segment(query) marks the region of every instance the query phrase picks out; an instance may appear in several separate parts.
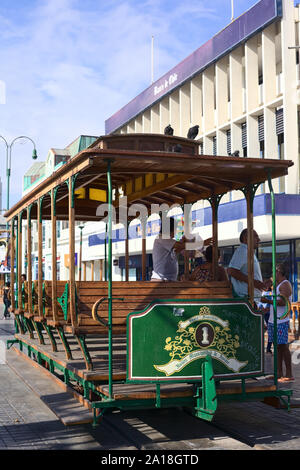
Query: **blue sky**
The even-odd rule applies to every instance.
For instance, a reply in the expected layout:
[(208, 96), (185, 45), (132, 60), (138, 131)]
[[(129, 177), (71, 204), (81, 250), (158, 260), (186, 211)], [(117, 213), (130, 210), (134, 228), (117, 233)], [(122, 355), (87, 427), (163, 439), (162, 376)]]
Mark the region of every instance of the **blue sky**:
[[(0, 86), (2, 83), (2, 96), (0, 100), (0, 134), (10, 142), (17, 136), (27, 135), (36, 142), (40, 162), (46, 159), (49, 148), (64, 148), (81, 134), (104, 135), (104, 121), (151, 84), (151, 37), (154, 36), (154, 79), (156, 80), (229, 23), (231, 19), (231, 0), (215, 0), (211, 2), (204, 0), (130, 0), (126, 1), (104, 0), (0, 0)], [(32, 145), (27, 141), (13, 145), (10, 201), (12, 206), (21, 196), (23, 175), (33, 163), (31, 159)], [(0, 141), (0, 174), (3, 184), (3, 208), (6, 200), (5, 145)], [(257, 0), (234, 0), (234, 17), (238, 16), (255, 4)], [(3, 99), (3, 86), (5, 86), (5, 99)]]

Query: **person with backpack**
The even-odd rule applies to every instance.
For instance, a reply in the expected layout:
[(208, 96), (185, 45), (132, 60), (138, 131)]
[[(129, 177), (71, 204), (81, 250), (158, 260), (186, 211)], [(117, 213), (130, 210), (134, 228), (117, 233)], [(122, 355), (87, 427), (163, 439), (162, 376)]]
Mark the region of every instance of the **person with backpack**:
[(4, 316), (5, 318), (9, 318), (10, 317), (10, 313), (9, 309), (11, 305), (11, 295), (10, 286), (10, 282), (6, 282), (4, 287), (3, 290), (3, 302), (5, 306), (4, 312)]

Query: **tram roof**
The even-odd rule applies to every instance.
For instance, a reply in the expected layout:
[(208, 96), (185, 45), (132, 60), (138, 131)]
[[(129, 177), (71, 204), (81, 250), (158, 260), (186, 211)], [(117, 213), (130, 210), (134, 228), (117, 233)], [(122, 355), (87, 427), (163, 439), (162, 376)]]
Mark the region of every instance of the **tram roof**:
[[(191, 203), (230, 191), (241, 189), (248, 185), (259, 184), (267, 180), (270, 173), (272, 179), (286, 175), (293, 162), (289, 160), (281, 160), (265, 158), (246, 158), (227, 156), (199, 155), (198, 150), (199, 142), (177, 137), (154, 134), (128, 134), (101, 137), (86, 149), (80, 152), (28, 193), (5, 214), (9, 221), (23, 210), (26, 219), (25, 209), (32, 204), (31, 218), (37, 218), (36, 201), (43, 196), (43, 219), (51, 219), (50, 191), (58, 187), (57, 194), (56, 215), (59, 220), (68, 220), (68, 187), (66, 183), (70, 177), (76, 175), (75, 194), (75, 219), (84, 221), (101, 219), (96, 215), (96, 210), (100, 203), (106, 201), (108, 159), (111, 161), (112, 188), (123, 187), (123, 194), (127, 196), (127, 204), (137, 203), (149, 206), (153, 204), (176, 204)], [(173, 151), (180, 145), (181, 152)]]

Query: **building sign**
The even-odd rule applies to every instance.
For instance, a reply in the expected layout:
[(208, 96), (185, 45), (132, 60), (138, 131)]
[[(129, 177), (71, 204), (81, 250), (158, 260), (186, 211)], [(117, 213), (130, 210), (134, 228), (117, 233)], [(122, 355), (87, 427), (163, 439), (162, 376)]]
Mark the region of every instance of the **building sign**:
[[(70, 266), (70, 256), (69, 254), (65, 254), (64, 257), (64, 266), (67, 268), (71, 267)], [(75, 266), (77, 266), (77, 253), (75, 253)]]
[(282, 16), (282, 0), (262, 0), (236, 19), (181, 62), (131, 101), (107, 120), (105, 123), (105, 133), (109, 134), (119, 128), (169, 93), (177, 87), (203, 70), (242, 43), (274, 21)]

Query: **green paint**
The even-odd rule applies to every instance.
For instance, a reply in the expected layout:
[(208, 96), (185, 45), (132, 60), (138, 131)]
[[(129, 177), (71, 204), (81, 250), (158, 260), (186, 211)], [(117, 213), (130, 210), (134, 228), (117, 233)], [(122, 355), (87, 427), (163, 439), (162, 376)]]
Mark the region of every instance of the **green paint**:
[(127, 375), (128, 381), (174, 381), (175, 378), (179, 380), (198, 380), (201, 376), (201, 364), (205, 361), (207, 356), (211, 356), (213, 363), (214, 375), (222, 377), (236, 377), (236, 374), (245, 375), (263, 375), (263, 355), (262, 316), (255, 313), (246, 301), (233, 299), (229, 301), (214, 301), (201, 299), (190, 304), (187, 300), (165, 300), (154, 302), (144, 310), (145, 314), (133, 313), (128, 316), (127, 326), (130, 356), (128, 354)]
[(60, 326), (58, 326), (57, 329), (58, 332), (65, 349), (67, 357), (67, 359), (73, 360), (71, 359), (73, 359), (71, 350), (69, 344), (65, 335), (62, 327)]
[(69, 290), (69, 286), (68, 281), (65, 286), (64, 292), (63, 292), (62, 296), (57, 298), (58, 303), (61, 305), (63, 311), (64, 317), (64, 318), (67, 322), (68, 318), (68, 300)]
[(52, 345), (53, 351), (57, 351), (57, 346), (54, 335), (53, 335), (51, 327), (47, 325), (46, 321), (44, 324), (44, 327), (49, 337), (50, 341)]
[(272, 219), (272, 266), (273, 288), (273, 304), (274, 316), (273, 314), (274, 322), (274, 336), (273, 340), (274, 350), (273, 356), (274, 360), (274, 382), (277, 388), (278, 384), (277, 355), (277, 341), (278, 343), (277, 334), (277, 296), (276, 289), (277, 291), (276, 280), (276, 234), (275, 211), (275, 197), (272, 184), (271, 176), (271, 172), (269, 172), (268, 177), (268, 183), (271, 197)]
[(197, 398), (197, 405), (195, 408), (195, 415), (199, 418), (203, 419), (207, 421), (211, 421), (214, 415), (217, 408), (217, 398), (212, 361), (212, 359), (210, 356), (206, 356), (203, 362), (201, 368), (202, 382), (201, 393), (198, 386), (196, 398)]
[(107, 263), (108, 285), (108, 328), (109, 350), (109, 398), (112, 399), (113, 389), (113, 369), (112, 371), (113, 365), (112, 354), (113, 350), (112, 339), (112, 192), (111, 169), (111, 162), (109, 159), (107, 162), (107, 174), (108, 196), (108, 258)]
[(85, 339), (85, 336), (83, 335), (77, 335), (77, 338), (81, 345), (82, 350), (86, 361), (89, 365), (92, 370), (93, 363), (92, 365), (92, 362), (91, 357), (88, 350)]

